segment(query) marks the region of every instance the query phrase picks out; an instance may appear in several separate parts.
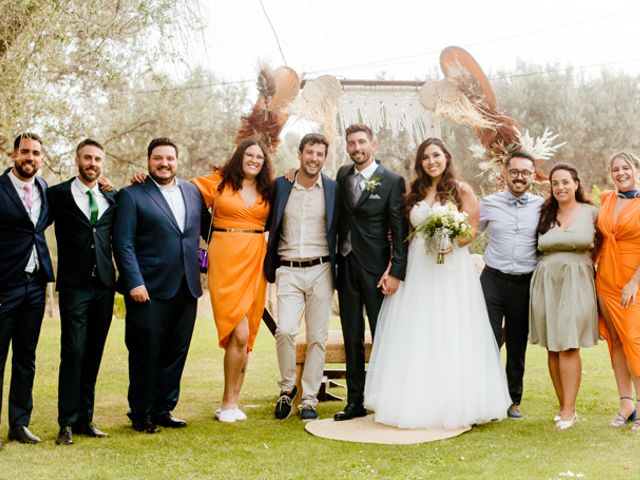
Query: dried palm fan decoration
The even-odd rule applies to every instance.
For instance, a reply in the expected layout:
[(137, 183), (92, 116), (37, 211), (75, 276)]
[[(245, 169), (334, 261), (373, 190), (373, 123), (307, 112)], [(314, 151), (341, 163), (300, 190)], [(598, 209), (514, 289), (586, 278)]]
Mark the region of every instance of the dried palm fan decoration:
[(241, 123), (236, 138), (236, 143), (240, 144), (244, 139), (251, 137), (259, 138), (269, 149), (274, 154), (279, 143), (279, 136), (289, 116), (289, 105), (298, 94), (300, 81), (296, 72), (288, 67), (280, 67), (274, 70), (265, 65), (261, 65), (257, 81), (259, 96), (250, 114), (241, 116)]
[(440, 54), (440, 65), (445, 77), (442, 81), (426, 81), (419, 94), (423, 105), (437, 114), (458, 123), (472, 126), (481, 144), (470, 147), (474, 157), (480, 160), (479, 165), (482, 173), (487, 173), (500, 185), (502, 166), (510, 154), (518, 150), (526, 151), (537, 160), (536, 177), (538, 181), (547, 179), (542, 167), (542, 162), (551, 158), (564, 143), (554, 145), (553, 141), (558, 137), (546, 128), (542, 137), (533, 137), (519, 126), (516, 120), (499, 111), (495, 92), (478, 64), (469, 53), (459, 47), (447, 47)]

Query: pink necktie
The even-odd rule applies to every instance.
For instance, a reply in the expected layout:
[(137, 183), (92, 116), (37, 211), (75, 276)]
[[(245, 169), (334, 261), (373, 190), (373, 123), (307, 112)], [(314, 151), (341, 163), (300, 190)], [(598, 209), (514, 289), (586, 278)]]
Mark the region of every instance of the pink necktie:
[(25, 196), (24, 201), (27, 209), (30, 213), (32, 206), (32, 185), (30, 184), (25, 184), (24, 187), (25, 192)]

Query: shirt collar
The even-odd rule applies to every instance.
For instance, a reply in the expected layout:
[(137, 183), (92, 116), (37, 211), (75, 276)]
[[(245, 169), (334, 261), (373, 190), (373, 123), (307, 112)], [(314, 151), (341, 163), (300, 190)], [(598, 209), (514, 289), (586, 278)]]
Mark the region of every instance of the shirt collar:
[(179, 179), (175, 178), (175, 182), (173, 186), (168, 188), (162, 186), (157, 182), (155, 180), (150, 174), (149, 177), (161, 191), (168, 192), (172, 192), (178, 187), (179, 183)]
[(17, 177), (14, 173), (13, 168), (9, 170), (8, 175), (11, 181), (15, 187), (20, 189), (24, 188), (25, 185), (29, 184), (34, 185), (35, 183), (35, 176), (33, 177), (28, 181), (24, 181)]
[(528, 191), (526, 192), (522, 195), (518, 197), (514, 195), (513, 194), (512, 192), (507, 189), (505, 189), (502, 193), (506, 200), (511, 204), (515, 204), (516, 200), (520, 199), (524, 200), (524, 204), (530, 200)]
[[(314, 183), (311, 189), (308, 189), (310, 190), (314, 188), (318, 188), (323, 189), (322, 177), (321, 173)], [(298, 174), (296, 174), (296, 176), (294, 184), (294, 188), (304, 190), (309, 190), (298, 182)]]
[(99, 188), (97, 181), (93, 188), (90, 188), (81, 181), (76, 177), (73, 182), (73, 184), (82, 194), (86, 194), (87, 190), (92, 190), (93, 193), (96, 194), (100, 193)]
[[(359, 172), (362, 177), (364, 177), (365, 180), (369, 180), (373, 175), (379, 166), (378, 162), (374, 159), (374, 161), (368, 166), (363, 170)], [(354, 173), (358, 172), (358, 170), (354, 168)]]

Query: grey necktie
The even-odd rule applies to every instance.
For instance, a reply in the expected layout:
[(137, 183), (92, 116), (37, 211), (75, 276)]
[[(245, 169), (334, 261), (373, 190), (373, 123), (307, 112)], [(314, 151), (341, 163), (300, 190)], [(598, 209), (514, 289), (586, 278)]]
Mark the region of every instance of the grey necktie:
[(362, 193), (362, 184), (361, 180), (363, 179), (362, 175), (358, 172), (356, 172), (353, 177), (354, 177), (352, 187), (352, 198), (354, 206), (358, 201)]

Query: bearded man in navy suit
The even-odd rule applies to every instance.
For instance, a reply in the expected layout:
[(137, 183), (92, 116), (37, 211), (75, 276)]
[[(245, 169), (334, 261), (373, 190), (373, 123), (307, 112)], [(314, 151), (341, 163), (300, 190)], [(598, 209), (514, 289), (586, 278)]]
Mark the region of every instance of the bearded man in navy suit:
[(45, 285), (53, 280), (53, 271), (44, 233), (49, 221), (46, 182), (36, 175), (43, 161), (42, 141), (38, 135), (24, 132), (15, 139), (11, 156), (15, 165), (0, 176), (0, 403), (2, 398), (3, 375), (10, 343), (12, 347), (12, 372), (9, 397), (9, 440), (34, 444), (41, 440), (28, 429), (33, 405), (32, 391), (35, 372), (35, 354), (45, 308)]
[(179, 400), (180, 382), (192, 335), (195, 319), (197, 298), (202, 294), (198, 256), (199, 239), (202, 229), (201, 219), (206, 211), (202, 197), (196, 186), (176, 178), (178, 151), (176, 144), (168, 138), (155, 138), (148, 146), (148, 176), (144, 183), (132, 185), (120, 191), (117, 198), (118, 205), (113, 230), (113, 242), (115, 257), (119, 272), (118, 287), (125, 297), (126, 313), (126, 328), (125, 339), (129, 354), (129, 416), (136, 431), (156, 434), (159, 426), (174, 428), (186, 427), (186, 422), (170, 415)]
[(97, 428), (93, 421), (95, 386), (107, 336), (112, 319), (115, 288), (115, 270), (112, 257), (111, 241), (113, 217), (116, 208), (115, 191), (101, 191), (98, 183), (105, 155), (104, 148), (95, 140), (85, 139), (76, 147), (76, 163), (79, 175), (48, 189), (48, 197), (51, 220), (55, 222), (55, 233), (58, 250), (58, 266), (56, 287), (59, 293), (59, 303), (61, 322), (61, 348), (58, 393), (58, 422), (61, 427), (55, 443), (68, 446), (73, 443), (73, 433), (95, 437), (109, 436)]

